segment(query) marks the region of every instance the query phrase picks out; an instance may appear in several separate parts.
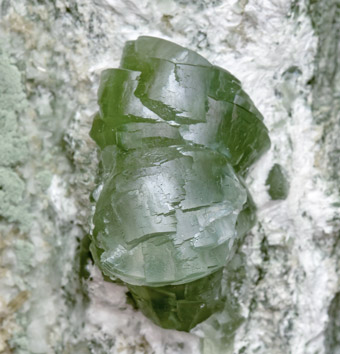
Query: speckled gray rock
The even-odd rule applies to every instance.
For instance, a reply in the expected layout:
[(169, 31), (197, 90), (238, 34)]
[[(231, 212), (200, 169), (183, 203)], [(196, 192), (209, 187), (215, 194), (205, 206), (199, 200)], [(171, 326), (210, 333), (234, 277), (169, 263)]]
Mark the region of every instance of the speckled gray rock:
[[(14, 2), (0, 0), (1, 51), (20, 74), (22, 96), (28, 100), (23, 113), (15, 110), (10, 121), (21, 123), (7, 135), (6, 145), (0, 144), (1, 151), (9, 151), (7, 143), (15, 144), (17, 137), (26, 137), (28, 155), (12, 154), (17, 162), (5, 164), (23, 183), (22, 204), (34, 216), (26, 231), (18, 228), (19, 222), (7, 216), (0, 219), (0, 254), (1, 271), (0, 288), (1, 318), (0, 351), (35, 353), (152, 353), (218, 353), (329, 354), (338, 351), (337, 323), (339, 280), (339, 243), (338, 140), (338, 75), (338, 0), (316, 1), (201, 1), (191, 2), (178, 0), (156, 1), (90, 0), (45, 2)], [(258, 224), (246, 239), (242, 251), (245, 262), (243, 287), (229, 286), (238, 301), (188, 334), (158, 329), (124, 301), (126, 288), (105, 282), (89, 263), (88, 270), (91, 274), (83, 289), (78, 282), (77, 242), (87, 231), (91, 212), (88, 196), (94, 186), (97, 162), (95, 146), (88, 137), (93, 115), (97, 111), (96, 96), (100, 72), (108, 67), (117, 67), (125, 41), (134, 39), (143, 34), (166, 38), (194, 50), (221, 67), (228, 67), (238, 78), (264, 116), (271, 135), (272, 149), (249, 173), (247, 183), (258, 207)], [(273, 203), (270, 199), (265, 182), (271, 168), (279, 160), (290, 178), (290, 191), (287, 199)], [(226, 319), (241, 308), (243, 322), (237, 331), (227, 327)], [(82, 289), (87, 294), (85, 302), (80, 296)], [(2, 161), (10, 161), (7, 153)], [(225, 283), (234, 283), (226, 277)]]

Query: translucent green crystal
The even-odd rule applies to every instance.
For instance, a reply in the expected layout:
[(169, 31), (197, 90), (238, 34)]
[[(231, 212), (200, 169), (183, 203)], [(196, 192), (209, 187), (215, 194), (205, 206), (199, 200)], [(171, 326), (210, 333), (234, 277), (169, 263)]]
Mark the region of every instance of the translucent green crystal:
[(287, 180), (286, 174), (281, 165), (277, 164), (274, 164), (269, 173), (269, 174), (265, 184), (269, 186), (268, 192), (272, 199), (275, 200), (283, 200), (287, 198), (289, 190), (289, 184)]
[(120, 69), (108, 69), (103, 72), (98, 93), (99, 113), (95, 116), (90, 134), (101, 149), (100, 185), (97, 190), (96, 207), (93, 219), (94, 228), (91, 237), (91, 252), (96, 263), (105, 275), (113, 280), (118, 278), (126, 283), (137, 305), (145, 315), (162, 327), (187, 331), (211, 315), (221, 304), (220, 290), (222, 269), (232, 259), (243, 236), (255, 223), (255, 207), (242, 179), (251, 165), (269, 148), (270, 142), (263, 118), (236, 78), (225, 70), (212, 65), (197, 53), (162, 39), (145, 37), (126, 43)]

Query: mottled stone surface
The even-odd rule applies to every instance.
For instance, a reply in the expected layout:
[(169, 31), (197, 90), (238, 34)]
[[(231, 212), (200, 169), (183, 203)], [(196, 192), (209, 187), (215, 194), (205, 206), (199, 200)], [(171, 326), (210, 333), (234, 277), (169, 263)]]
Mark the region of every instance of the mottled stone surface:
[[(41, 2), (30, 0), (25, 2), (2, 0), (0, 4), (1, 28), (1, 97), (6, 92), (11, 95), (9, 106), (1, 100), (1, 163), (6, 191), (16, 185), (16, 194), (10, 193), (9, 207), (1, 212), (0, 273), (1, 351), (19, 353), (218, 353), (336, 353), (339, 304), (339, 248), (338, 113), (338, 17), (339, 1), (333, 0), (316, 2), (268, 0), (230, 1), (150, 1), (95, 0)], [(234, 312), (232, 307), (213, 317), (188, 334), (159, 329), (126, 302), (125, 287), (104, 282), (96, 267), (89, 266), (90, 278), (80, 284), (77, 261), (79, 241), (89, 231), (90, 205), (88, 197), (95, 184), (97, 160), (95, 145), (88, 136), (93, 115), (96, 111), (96, 94), (101, 70), (117, 66), (125, 41), (135, 39), (140, 35), (152, 35), (172, 40), (193, 50), (220, 66), (227, 67), (240, 81), (263, 115), (270, 132), (273, 147), (250, 171), (246, 181), (258, 207), (258, 223), (247, 237), (240, 256), (245, 260), (234, 265), (235, 273), (245, 277), (244, 286), (238, 289), (231, 278), (224, 281), (238, 301), (232, 305), (241, 308), (243, 322), (237, 331), (228, 327), (227, 320)], [(265, 183), (270, 169), (277, 161), (284, 166), (290, 179), (290, 191), (286, 200), (271, 202)], [(20, 207), (27, 212), (28, 219), (18, 218)], [(13, 75), (3, 89), (6, 75)]]

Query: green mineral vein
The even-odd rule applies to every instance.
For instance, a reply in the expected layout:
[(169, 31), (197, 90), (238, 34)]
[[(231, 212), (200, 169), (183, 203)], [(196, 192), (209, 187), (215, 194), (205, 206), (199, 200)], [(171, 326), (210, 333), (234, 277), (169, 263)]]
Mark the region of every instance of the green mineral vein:
[(101, 149), (101, 193), (96, 199), (96, 207), (93, 219), (94, 227), (91, 237), (91, 251), (96, 263), (105, 275), (113, 280), (118, 278), (126, 283), (136, 304), (146, 316), (162, 327), (187, 331), (208, 317), (221, 306), (221, 277), (224, 266), (231, 261), (242, 238), (255, 223), (255, 206), (242, 179), (250, 167), (271, 145), (262, 116), (234, 76), (224, 69), (214, 66), (197, 53), (165, 40), (149, 37), (141, 37), (126, 43), (119, 69), (107, 69), (102, 74), (98, 93), (99, 113), (95, 116), (90, 134)]

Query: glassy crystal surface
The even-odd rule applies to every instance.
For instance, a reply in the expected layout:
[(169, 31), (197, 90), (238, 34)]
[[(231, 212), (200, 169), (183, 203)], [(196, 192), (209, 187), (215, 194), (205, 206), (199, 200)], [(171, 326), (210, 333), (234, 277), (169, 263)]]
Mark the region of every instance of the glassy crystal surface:
[(107, 69), (102, 74), (98, 93), (99, 113), (95, 116), (90, 134), (101, 149), (101, 183), (94, 213), (91, 251), (95, 262), (106, 276), (113, 280), (118, 278), (126, 283), (137, 305), (149, 318), (162, 327), (187, 331), (211, 315), (219, 306), (222, 269), (232, 258), (244, 234), (255, 224), (255, 207), (242, 179), (251, 165), (270, 147), (270, 141), (262, 116), (246, 93), (242, 90), (240, 82), (226, 70), (212, 65), (197, 53), (159, 38), (141, 37), (126, 43), (119, 69)]

